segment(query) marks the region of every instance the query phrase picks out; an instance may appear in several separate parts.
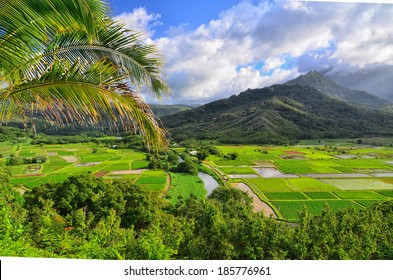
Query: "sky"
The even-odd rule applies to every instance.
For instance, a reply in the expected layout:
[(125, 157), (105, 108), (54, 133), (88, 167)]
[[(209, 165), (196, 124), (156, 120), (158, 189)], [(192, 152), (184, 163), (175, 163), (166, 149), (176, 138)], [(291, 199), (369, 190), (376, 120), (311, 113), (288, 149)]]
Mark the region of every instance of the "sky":
[(171, 90), (170, 94), (161, 100), (156, 100), (142, 89), (142, 94), (148, 103), (177, 104), (202, 104), (239, 93), (250, 88), (259, 88), (287, 81), (311, 70), (317, 70), (332, 73), (348, 73), (367, 70), (386, 65), (393, 65), (393, 5), (389, 4), (311, 2), (288, 0), (157, 0), (110, 0), (113, 18), (124, 23), (128, 29), (144, 32), (143, 42), (156, 45), (165, 62), (164, 71)]

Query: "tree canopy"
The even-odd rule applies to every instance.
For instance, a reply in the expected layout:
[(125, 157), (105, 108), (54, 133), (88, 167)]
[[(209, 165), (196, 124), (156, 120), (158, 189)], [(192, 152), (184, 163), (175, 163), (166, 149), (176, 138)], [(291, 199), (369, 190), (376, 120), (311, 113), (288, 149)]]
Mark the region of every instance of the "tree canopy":
[(246, 193), (233, 188), (222, 187), (215, 189), (207, 199), (193, 196), (181, 200), (175, 205), (170, 204), (156, 193), (124, 181), (106, 182), (89, 174), (70, 177), (62, 183), (49, 184), (37, 187), (21, 196), (8, 185), (6, 176), (0, 183), (0, 255), (7, 256), (82, 258), (93, 259), (289, 259), (393, 259), (393, 234), (393, 201), (387, 202), (356, 211), (349, 209), (336, 213), (327, 207), (320, 216), (312, 216), (306, 211), (300, 214), (300, 222), (295, 225), (269, 218), (253, 211), (250, 197)]

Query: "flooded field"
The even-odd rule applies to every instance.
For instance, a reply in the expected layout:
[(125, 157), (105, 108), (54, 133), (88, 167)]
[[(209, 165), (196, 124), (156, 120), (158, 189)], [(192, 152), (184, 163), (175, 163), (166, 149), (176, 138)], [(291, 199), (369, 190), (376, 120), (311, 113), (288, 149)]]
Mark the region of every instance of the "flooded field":
[(298, 175), (294, 174), (285, 174), (281, 172), (275, 168), (257, 168), (255, 167), (253, 168), (261, 177), (266, 178), (294, 178), (299, 177)]

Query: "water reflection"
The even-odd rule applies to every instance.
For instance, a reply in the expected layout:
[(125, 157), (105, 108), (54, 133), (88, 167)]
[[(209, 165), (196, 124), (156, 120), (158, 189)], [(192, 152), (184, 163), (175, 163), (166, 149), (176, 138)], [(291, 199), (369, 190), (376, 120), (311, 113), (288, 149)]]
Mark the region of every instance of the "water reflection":
[(199, 172), (198, 173), (198, 177), (203, 181), (205, 189), (207, 190), (207, 196), (210, 195), (213, 190), (219, 186), (218, 182), (211, 176), (205, 173)]

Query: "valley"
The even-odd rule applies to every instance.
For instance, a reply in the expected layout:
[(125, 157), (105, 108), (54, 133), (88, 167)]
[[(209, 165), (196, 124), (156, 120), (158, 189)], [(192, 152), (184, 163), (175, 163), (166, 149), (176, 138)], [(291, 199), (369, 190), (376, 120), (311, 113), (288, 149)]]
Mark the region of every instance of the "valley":
[[(335, 212), (346, 208), (363, 209), (373, 204), (385, 202), (393, 199), (393, 148), (385, 146), (358, 145), (345, 142), (323, 141), (319, 144), (290, 146), (254, 145), (216, 146), (220, 155), (210, 155), (201, 163), (217, 173), (216, 179), (221, 180), (220, 184), (243, 189), (250, 188), (253, 199), (265, 204), (265, 215), (293, 222), (298, 221), (298, 215), (304, 208), (313, 215), (320, 215), (327, 204)], [(46, 162), (10, 166), (12, 174), (11, 183), (22, 193), (45, 183), (59, 183), (71, 176), (89, 173), (105, 180), (121, 179), (146, 188), (174, 203), (178, 202), (179, 194), (183, 200), (192, 194), (202, 198), (208, 194), (201, 179), (196, 175), (148, 169), (149, 163), (145, 153), (129, 149), (118, 149), (90, 143), (51, 145), (34, 145), (27, 143), (16, 144), (1, 143), (0, 152), (5, 160), (21, 158), (47, 157)], [(239, 155), (232, 160), (222, 156), (230, 153)], [(180, 154), (185, 151), (183, 147), (174, 150)], [(263, 211), (260, 206), (257, 211)]]
[(288, 221), (297, 221), (299, 212), (306, 209), (314, 215), (320, 215), (327, 204), (335, 211), (350, 207), (354, 209), (362, 209), (376, 203), (383, 202), (393, 199), (393, 149), (389, 147), (356, 146), (349, 144), (339, 145), (287, 146), (220, 146), (219, 149), (224, 153), (238, 152), (239, 156), (236, 160), (225, 160), (221, 158), (212, 156), (208, 158), (208, 162), (223, 172), (232, 186), (242, 183), (250, 187), (255, 194), (272, 208), (277, 216)]

